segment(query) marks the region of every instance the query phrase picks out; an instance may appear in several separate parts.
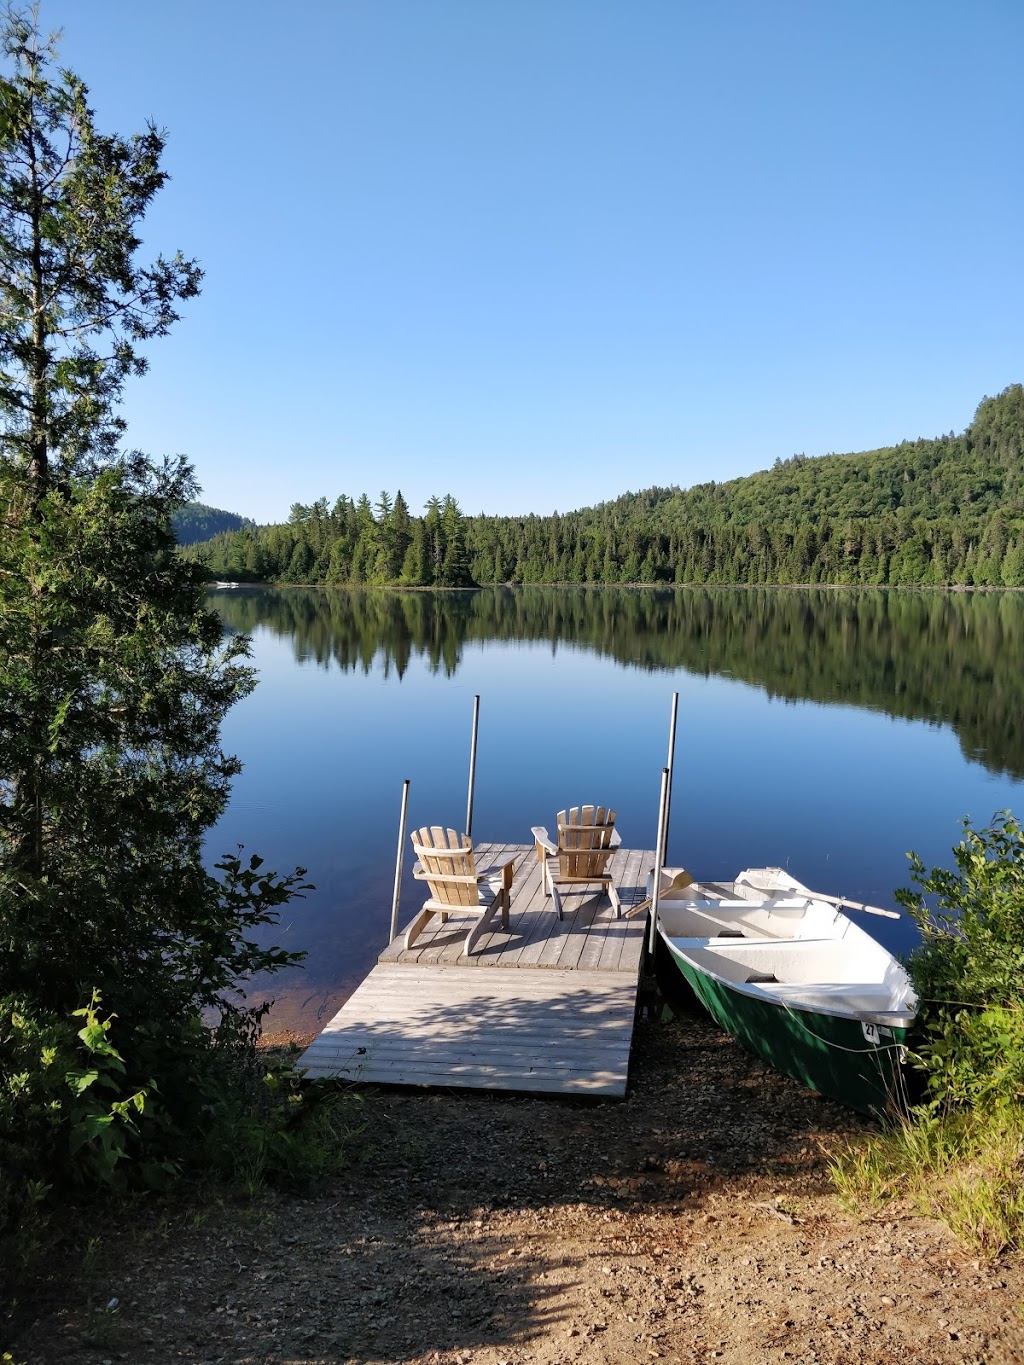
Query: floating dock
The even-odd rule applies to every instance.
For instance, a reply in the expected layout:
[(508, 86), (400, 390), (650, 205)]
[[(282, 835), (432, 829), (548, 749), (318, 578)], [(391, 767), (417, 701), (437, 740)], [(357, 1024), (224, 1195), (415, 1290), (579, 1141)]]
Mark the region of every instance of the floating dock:
[(413, 1085), (578, 1095), (624, 1096), (647, 917), (626, 918), (625, 911), (645, 897), (647, 877), (654, 864), (654, 851), (619, 851), (611, 868), (625, 914), (617, 920), (608, 897), (595, 885), (564, 895), (564, 918), (559, 922), (550, 897), (545, 896), (534, 845), (476, 844), (478, 865), (515, 865), (508, 929), (497, 920), (468, 957), (462, 953), (466, 933), (475, 919), (452, 914), (445, 924), (435, 915), (408, 951), (403, 946), (404, 931), (382, 952), (375, 967), (303, 1055), (298, 1065), (309, 1076), (383, 1085)]

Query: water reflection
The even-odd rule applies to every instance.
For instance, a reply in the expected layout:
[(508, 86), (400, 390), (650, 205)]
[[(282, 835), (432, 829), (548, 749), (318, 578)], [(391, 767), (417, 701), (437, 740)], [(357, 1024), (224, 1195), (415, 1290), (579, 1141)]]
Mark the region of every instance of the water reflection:
[[(409, 823), (463, 826), (473, 693), (483, 697), (473, 835), (478, 841), (529, 842), (531, 825), (548, 824), (561, 807), (588, 801), (615, 806), (626, 847), (653, 848), (672, 691), (680, 691), (680, 733), (668, 860), (714, 880), (747, 866), (780, 865), (814, 888), (891, 907), (895, 888), (907, 883), (906, 851), (914, 848), (928, 864), (947, 863), (965, 813), (982, 823), (997, 809), (1024, 805), (1022, 595), (1009, 593), (944, 594), (882, 591), (522, 588), (445, 593), (244, 588), (212, 594), (228, 628), (251, 631), (260, 684), (226, 719), (223, 743), (244, 762), (229, 808), (209, 841), (212, 856), (241, 843), (281, 870), (304, 864), (318, 890), (291, 909), (275, 940), (310, 953), (305, 971), (273, 984), (277, 1024), (308, 1029), (335, 1012), (387, 943), (401, 782), (411, 779)], [(877, 918), (864, 926), (896, 949), (909, 946), (908, 927)], [(403, 922), (422, 898), (407, 858), (402, 887)]]
[(532, 641), (583, 649), (627, 667), (733, 678), (761, 687), (771, 699), (851, 704), (901, 718), (948, 724), (955, 730), (965, 756), (995, 773), (1024, 776), (1024, 595), (1004, 592), (954, 593), (871, 590), (702, 589), (559, 589), (526, 587), (443, 593), (304, 589), (242, 589), (215, 594), (216, 607), (230, 628), (249, 631), (259, 626), (291, 641), (296, 661), (403, 678), (414, 658), (445, 678), (455, 678), (469, 643)]

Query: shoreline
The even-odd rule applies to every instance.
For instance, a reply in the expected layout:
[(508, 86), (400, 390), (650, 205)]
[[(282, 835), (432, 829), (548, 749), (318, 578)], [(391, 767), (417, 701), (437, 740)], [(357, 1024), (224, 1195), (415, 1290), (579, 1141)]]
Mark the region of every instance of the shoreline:
[(868, 1129), (866, 1121), (767, 1069), (697, 1013), (657, 1022), (653, 1000), (637, 1025), (627, 1100), (554, 1100), (453, 1091), (369, 1091), (353, 1099), (353, 1162), (341, 1178), (306, 1194), (267, 1193), (251, 1205), (177, 1198), (161, 1207), (134, 1206), (92, 1252), (89, 1275), (69, 1277), (59, 1266), (24, 1305), (14, 1358), (29, 1365), (94, 1365), (101, 1359), (156, 1365), (189, 1359), (267, 1365), (629, 1365), (662, 1359), (672, 1365), (787, 1365), (889, 1365), (896, 1359), (939, 1365), (1010, 1365), (1024, 1356), (1024, 1270), (1019, 1259), (986, 1265), (960, 1247), (941, 1225), (894, 1206), (877, 1216), (845, 1213), (828, 1180), (828, 1152)]

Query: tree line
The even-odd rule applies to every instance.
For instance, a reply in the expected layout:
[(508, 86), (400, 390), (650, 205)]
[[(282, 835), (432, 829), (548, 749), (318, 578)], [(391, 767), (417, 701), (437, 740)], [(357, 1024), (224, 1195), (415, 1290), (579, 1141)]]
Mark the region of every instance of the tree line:
[(779, 460), (772, 469), (722, 484), (708, 483), (687, 490), (657, 487), (563, 515), (465, 516), (452, 496), (430, 498), (422, 516), (413, 515), (401, 493), (382, 492), (374, 505), (367, 495), (293, 505), (288, 523), (224, 533), (186, 551), (217, 580), (374, 586), (458, 587), (485, 584), (770, 584), (1024, 586), (1024, 387), (1015, 384), (995, 398), (984, 399), (967, 431), (865, 453)]

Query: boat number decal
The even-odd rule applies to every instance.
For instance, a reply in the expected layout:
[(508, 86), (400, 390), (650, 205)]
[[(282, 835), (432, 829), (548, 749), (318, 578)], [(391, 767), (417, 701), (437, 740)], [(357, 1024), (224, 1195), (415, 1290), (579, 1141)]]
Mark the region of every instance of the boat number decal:
[(875, 1023), (862, 1022), (862, 1032), (865, 1039), (870, 1043), (877, 1045), (879, 1042), (879, 1028)]

